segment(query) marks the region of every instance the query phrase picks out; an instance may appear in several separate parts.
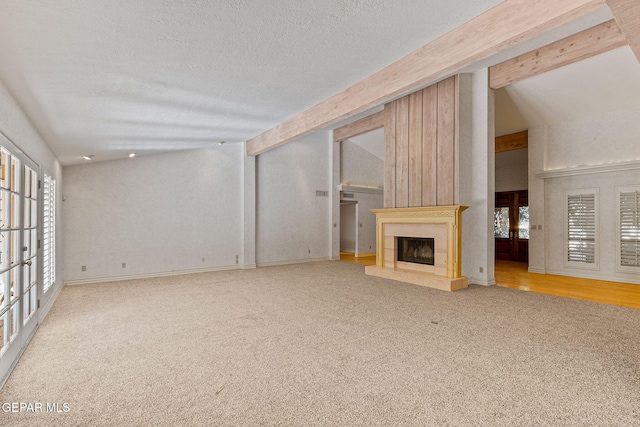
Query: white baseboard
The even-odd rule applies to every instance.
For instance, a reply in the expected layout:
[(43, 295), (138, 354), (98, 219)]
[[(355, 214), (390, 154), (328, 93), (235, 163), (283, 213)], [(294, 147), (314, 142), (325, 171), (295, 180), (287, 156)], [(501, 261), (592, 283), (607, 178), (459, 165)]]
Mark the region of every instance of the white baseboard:
[(535, 268), (529, 267), (528, 270), (529, 273), (546, 274), (547, 274), (547, 271), (543, 268)]
[(163, 272), (146, 273), (129, 275), (100, 277), (96, 278), (70, 280), (65, 282), (64, 285), (79, 285), (128, 280), (172, 276), (178, 275), (199, 273), (241, 269), (241, 267), (237, 265), (233, 265), (229, 266), (225, 266), (195, 269), (175, 270)]
[(496, 285), (495, 279), (488, 280), (484, 279), (472, 278), (468, 278), (468, 283), (471, 284), (483, 286), (492, 286)]
[(547, 270), (546, 274), (556, 275), (588, 279), (595, 280), (610, 281), (614, 282), (634, 284), (640, 284), (640, 277), (631, 277), (631, 275), (628, 277), (621, 277), (605, 275), (596, 275), (592, 273), (587, 272), (573, 271), (551, 270)]
[(354, 255), (356, 251), (355, 248), (345, 248), (340, 250), (341, 252), (354, 253)]
[(258, 262), (257, 265), (258, 268), (263, 267), (276, 266), (283, 265), (296, 264), (314, 262), (326, 261), (330, 261), (332, 259), (329, 257), (322, 257), (320, 258), (310, 258), (304, 259), (290, 260), (271, 262), (266, 262), (264, 263)]
[(253, 269), (257, 268), (257, 266), (254, 262), (254, 264), (247, 264), (242, 266), (242, 269)]
[(38, 323), (42, 323), (42, 322), (47, 315), (61, 291), (64, 286), (64, 283), (57, 282), (59, 283), (54, 284), (50, 291), (53, 294), (49, 296), (47, 301), (45, 305), (43, 305), (39, 308)]

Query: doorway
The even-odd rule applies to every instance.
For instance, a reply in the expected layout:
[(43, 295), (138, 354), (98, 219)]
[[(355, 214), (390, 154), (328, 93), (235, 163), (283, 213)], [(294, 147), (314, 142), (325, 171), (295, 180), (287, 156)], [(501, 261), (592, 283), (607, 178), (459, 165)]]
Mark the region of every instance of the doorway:
[(0, 379), (5, 378), (38, 325), (38, 306), (40, 287), (39, 253), (38, 249), (40, 205), (38, 166), (5, 140), (0, 148)]
[(529, 220), (528, 190), (522, 190), (520, 191), (508, 191), (495, 193), (495, 210), (494, 221), (495, 243), (495, 260), (502, 260), (524, 262), (528, 262)]

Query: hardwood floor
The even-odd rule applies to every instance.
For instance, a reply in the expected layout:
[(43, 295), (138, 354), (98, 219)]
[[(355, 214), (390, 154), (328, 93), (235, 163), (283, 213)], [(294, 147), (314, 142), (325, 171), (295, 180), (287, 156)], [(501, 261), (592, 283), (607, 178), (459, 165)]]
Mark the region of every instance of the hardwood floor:
[(496, 285), (504, 287), (571, 298), (640, 309), (640, 285), (578, 278), (562, 276), (531, 273), (527, 271), (527, 264), (513, 261), (496, 261), (495, 268)]
[(344, 252), (340, 252), (340, 261), (347, 262), (359, 264), (367, 266), (374, 265), (376, 264), (376, 256), (355, 257), (353, 253)]
[[(553, 275), (536, 274), (527, 272), (527, 263), (498, 260), (495, 266), (495, 279), (498, 286), (520, 290), (540, 293), (632, 308), (640, 310), (640, 285), (578, 278)], [(375, 256), (363, 257), (356, 258), (350, 253), (341, 252), (340, 257), (341, 261), (355, 263), (363, 265), (375, 265)]]

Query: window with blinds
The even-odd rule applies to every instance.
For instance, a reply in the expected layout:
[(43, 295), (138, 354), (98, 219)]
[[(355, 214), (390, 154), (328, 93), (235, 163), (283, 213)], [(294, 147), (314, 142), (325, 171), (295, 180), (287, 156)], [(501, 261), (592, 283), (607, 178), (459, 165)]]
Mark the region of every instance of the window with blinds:
[(624, 270), (629, 268), (634, 269), (640, 266), (640, 187), (624, 187), (618, 189), (618, 198), (619, 202), (618, 206), (619, 212), (618, 220), (619, 240), (619, 266)]
[(596, 267), (598, 263), (598, 238), (597, 205), (597, 191), (591, 190), (582, 190), (576, 191), (566, 192), (567, 214), (566, 255), (565, 262), (572, 266)]
[(44, 179), (43, 210), (44, 208), (43, 223), (43, 286), (45, 292), (55, 284), (56, 277), (55, 264), (55, 219), (56, 181), (50, 176), (45, 174)]

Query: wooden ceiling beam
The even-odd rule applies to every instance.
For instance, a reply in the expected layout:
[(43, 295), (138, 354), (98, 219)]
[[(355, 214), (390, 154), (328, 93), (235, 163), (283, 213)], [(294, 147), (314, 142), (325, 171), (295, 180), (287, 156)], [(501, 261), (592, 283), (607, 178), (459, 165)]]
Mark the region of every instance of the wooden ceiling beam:
[(334, 142), (343, 141), (356, 136), (384, 127), (385, 119), (384, 111), (378, 112), (343, 126), (334, 130)]
[(498, 89), (528, 78), (568, 65), (611, 50), (627, 45), (627, 40), (618, 25), (613, 19), (609, 21), (522, 55), (489, 68), (490, 88)]
[(521, 149), (528, 148), (528, 130), (523, 131), (515, 133), (498, 137), (495, 138), (495, 153), (499, 153), (503, 152), (516, 150)]
[(607, 0), (607, 3), (615, 19), (637, 59), (640, 61), (640, 2), (637, 0)]
[(332, 97), (293, 117), (247, 142), (247, 155), (256, 155), (343, 120), (356, 114), (454, 74), (463, 68), (595, 11), (605, 6), (605, 0), (506, 0), (491, 9)]

